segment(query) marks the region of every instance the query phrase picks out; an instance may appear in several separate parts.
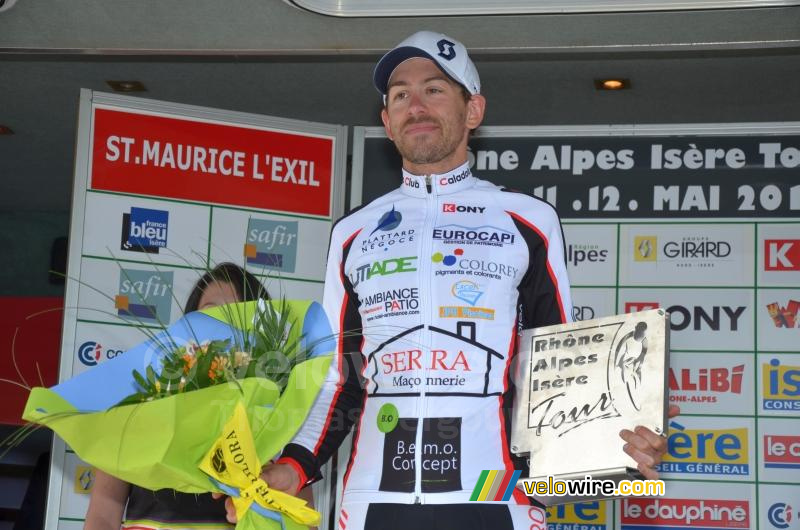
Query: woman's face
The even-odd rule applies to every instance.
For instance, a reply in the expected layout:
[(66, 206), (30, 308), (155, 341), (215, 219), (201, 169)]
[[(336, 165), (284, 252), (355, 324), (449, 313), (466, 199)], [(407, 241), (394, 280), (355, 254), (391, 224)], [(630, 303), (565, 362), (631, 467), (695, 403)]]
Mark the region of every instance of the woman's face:
[(223, 281), (212, 281), (206, 287), (199, 301), (198, 309), (204, 309), (221, 305), (238, 302), (239, 300), (236, 291), (231, 283)]

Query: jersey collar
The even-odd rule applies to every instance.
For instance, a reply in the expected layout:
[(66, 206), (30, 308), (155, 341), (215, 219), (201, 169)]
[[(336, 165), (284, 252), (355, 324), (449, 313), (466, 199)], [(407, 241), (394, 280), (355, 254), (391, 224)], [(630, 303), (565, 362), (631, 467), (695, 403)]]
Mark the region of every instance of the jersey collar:
[(431, 193), (436, 195), (451, 194), (468, 188), (474, 185), (476, 179), (471, 172), (468, 162), (465, 163), (448, 172), (442, 174), (422, 175), (415, 175), (403, 169), (402, 173), (403, 179), (401, 186), (402, 191), (409, 195), (420, 197), (424, 197), (429, 193), (427, 185), (429, 180)]

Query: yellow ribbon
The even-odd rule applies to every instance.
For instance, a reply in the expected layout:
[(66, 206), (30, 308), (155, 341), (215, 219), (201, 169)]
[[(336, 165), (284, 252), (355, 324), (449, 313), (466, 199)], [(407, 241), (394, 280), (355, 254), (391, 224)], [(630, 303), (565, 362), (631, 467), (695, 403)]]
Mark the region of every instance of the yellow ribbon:
[(227, 422), (222, 433), (202, 460), (199, 468), (217, 481), (239, 489), (240, 497), (232, 497), (237, 517), (240, 522), (254, 501), (265, 508), (284, 514), (297, 523), (309, 526), (317, 526), (321, 520), (320, 513), (306, 506), (307, 502), (284, 492), (270, 488), (264, 480), (260, 478), (261, 466), (256, 452), (248, 419), (243, 405), (238, 403), (231, 418)]

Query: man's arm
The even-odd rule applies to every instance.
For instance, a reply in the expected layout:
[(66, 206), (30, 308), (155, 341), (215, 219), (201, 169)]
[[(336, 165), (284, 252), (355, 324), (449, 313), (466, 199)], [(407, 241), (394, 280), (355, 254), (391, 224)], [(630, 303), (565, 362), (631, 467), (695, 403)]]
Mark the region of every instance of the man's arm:
[(345, 271), (345, 264), (352, 242), (359, 232), (345, 233), (341, 224), (337, 224), (332, 231), (327, 264), (323, 304), (336, 340), (336, 351), (322, 388), (306, 420), (293, 441), (287, 445), (276, 465), (270, 467), (265, 476), (268, 483), (272, 480), (276, 487), (295, 493), (299, 488), (319, 478), (319, 470), (343, 441), (353, 424), (360, 416), (365, 392), (361, 376), (362, 359), (360, 350), (362, 339), (358, 298)]

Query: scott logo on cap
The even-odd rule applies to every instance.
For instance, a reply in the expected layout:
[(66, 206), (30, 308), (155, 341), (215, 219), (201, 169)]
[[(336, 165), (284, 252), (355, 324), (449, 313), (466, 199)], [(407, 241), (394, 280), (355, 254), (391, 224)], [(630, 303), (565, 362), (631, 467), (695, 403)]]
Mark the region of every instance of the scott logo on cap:
[(439, 56), (449, 61), (456, 57), (456, 53), (454, 48), (455, 44), (447, 39), (442, 39), (437, 42), (437, 46), (439, 50)]

